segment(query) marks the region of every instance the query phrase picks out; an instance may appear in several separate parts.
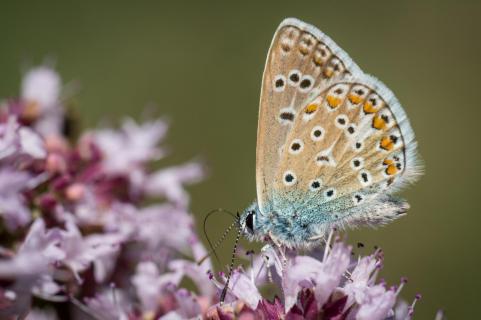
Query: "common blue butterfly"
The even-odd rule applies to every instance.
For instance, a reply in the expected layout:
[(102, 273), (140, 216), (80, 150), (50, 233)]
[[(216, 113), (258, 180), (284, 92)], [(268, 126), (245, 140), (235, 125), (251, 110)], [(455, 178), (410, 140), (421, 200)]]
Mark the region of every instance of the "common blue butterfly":
[(378, 226), (387, 223), (403, 215), (410, 207), (405, 200), (392, 195), (406, 184), (415, 181), (422, 171), (417, 156), (417, 144), (407, 116), (393, 93), (377, 79), (364, 73), (341, 48), (315, 27), (293, 18), (288, 18), (280, 24), (271, 43), (263, 76), (258, 127), (256, 165), (257, 200), (240, 215), (241, 228), (249, 240), (266, 240), (287, 248), (308, 247), (316, 243), (333, 227), (341, 228), (362, 225)]

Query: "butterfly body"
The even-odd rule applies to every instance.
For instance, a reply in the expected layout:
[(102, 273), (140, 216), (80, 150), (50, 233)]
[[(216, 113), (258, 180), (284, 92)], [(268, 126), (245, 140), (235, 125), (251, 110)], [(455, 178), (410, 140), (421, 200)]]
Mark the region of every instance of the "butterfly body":
[(365, 225), (377, 226), (391, 221), (407, 211), (408, 203), (392, 194), (405, 184), (414, 181), (420, 172), (413, 130), (402, 107), (390, 90), (374, 77), (364, 74), (342, 49), (316, 28), (291, 17), (283, 21), (277, 30), (270, 48), (263, 77), (259, 117), (256, 170), (257, 188), (257, 201), (243, 212), (240, 219), (246, 234), (251, 239), (262, 240), (267, 238), (279, 244), (289, 247), (307, 247), (333, 227)]

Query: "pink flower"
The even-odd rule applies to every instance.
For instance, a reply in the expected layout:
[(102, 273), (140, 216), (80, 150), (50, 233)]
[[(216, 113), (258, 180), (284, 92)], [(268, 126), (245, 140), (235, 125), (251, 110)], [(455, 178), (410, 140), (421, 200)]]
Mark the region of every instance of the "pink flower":
[(216, 292), (216, 288), (210, 280), (208, 274), (212, 269), (212, 264), (209, 258), (207, 259), (200, 265), (196, 262), (203, 258), (207, 252), (201, 242), (195, 237), (189, 241), (192, 249), (192, 254), (194, 261), (185, 259), (172, 260), (169, 264), (169, 269), (179, 273), (193, 281), (201, 295), (207, 297), (213, 297)]
[(60, 231), (62, 239), (59, 245), (60, 250), (64, 251), (65, 257), (60, 261), (70, 268), (80, 283), (81, 279), (79, 273), (87, 269), (93, 262), (96, 281), (100, 282), (104, 280), (112, 266), (109, 267), (109, 263), (115, 260), (120, 248), (122, 237), (118, 235), (112, 234), (93, 235), (82, 237), (79, 228), (71, 221), (66, 221), (66, 231)]
[(293, 262), (284, 275), (284, 292), (286, 296), (286, 310), (288, 310), (295, 304), (299, 292), (304, 288), (313, 287), (316, 301), (320, 309), (331, 295), (335, 288), (339, 286), (343, 276), (346, 272), (350, 262), (350, 257), (351, 249), (342, 243), (336, 242), (326, 259), (322, 262), (312, 257), (306, 256), (298, 256), (293, 259)]
[(55, 311), (51, 309), (32, 309), (28, 314), (25, 319), (26, 320), (56, 320), (58, 319), (57, 315)]
[(24, 76), (22, 80), (21, 97), (25, 100), (36, 103), (38, 104), (42, 111), (57, 107), (60, 94), (61, 81), (59, 76), (52, 68), (45, 66), (41, 66), (29, 70)]
[(0, 260), (0, 278), (7, 278), (11, 279), (16, 277), (34, 275), (39, 276), (50, 272), (49, 269), (55, 262), (65, 258), (65, 253), (58, 247), (62, 237), (57, 229), (46, 230), (45, 222), (41, 219), (37, 219), (32, 225), (26, 238), (14, 256), (9, 259)]
[(95, 297), (85, 299), (86, 305), (87, 310), (86, 311), (94, 317), (107, 320), (129, 320), (129, 314), (132, 309), (131, 303), (125, 293), (121, 290), (114, 288), (109, 288), (104, 290), (101, 292), (96, 294)]
[[(363, 319), (382, 320), (405, 313), (401, 310), (394, 309), (401, 287), (397, 289), (386, 289), (384, 283), (376, 284), (376, 275), (381, 266), (381, 255), (378, 249), (374, 254), (362, 258), (357, 262), (351, 261), (351, 247), (340, 241), (336, 241), (330, 250), (328, 242), (322, 260), (311, 256), (299, 256), (294, 252), (284, 252), (287, 262), (278, 264), (283, 260), (277, 251), (269, 250), (263, 252), (269, 254), (268, 261), (275, 260), (273, 271), (277, 273), (278, 284), (283, 295), (283, 300), (269, 301), (262, 297), (255, 276), (261, 274), (258, 264), (250, 273), (237, 270), (233, 273), (229, 287), (227, 306), (216, 311), (211, 308), (212, 319), (227, 317), (247, 317), (277, 319)], [(409, 309), (413, 310), (414, 304)]]
[(157, 146), (166, 133), (167, 127), (166, 123), (161, 120), (157, 120), (139, 125), (131, 119), (126, 119), (123, 124), (120, 130), (104, 129), (91, 132), (94, 144), (98, 147), (102, 155), (102, 166), (106, 173), (111, 174), (125, 174), (129, 176), (137, 171), (142, 169), (147, 162), (159, 159), (163, 154), (162, 150)]
[(28, 127), (20, 126), (15, 117), (10, 116), (6, 123), (0, 123), (0, 159), (15, 156), (27, 156), (36, 159), (42, 159), (46, 157), (46, 152), (44, 143), (39, 135)]
[(36, 131), (44, 136), (55, 135), (59, 135), (62, 127), (64, 112), (60, 102), (61, 84), (60, 76), (51, 67), (45, 66), (41, 66), (30, 70), (24, 75), (22, 82), (21, 97), (26, 105), (26, 112), (33, 115), (35, 119), (34, 127)]
[(182, 207), (188, 206), (189, 202), (189, 196), (182, 185), (195, 183), (201, 180), (204, 176), (204, 171), (200, 164), (196, 163), (190, 163), (183, 165), (160, 170), (148, 176), (144, 186), (146, 194), (153, 196), (163, 196), (172, 202)]
[(0, 169), (0, 215), (3, 218), (7, 228), (12, 231), (18, 228), (18, 227), (26, 225), (31, 219), (31, 213), (27, 206), (27, 200), (22, 192), (26, 191), (30, 189), (29, 185), (32, 178), (30, 174), (18, 171), (13, 168), (4, 167)]
[(132, 282), (135, 288), (144, 312), (155, 312), (159, 306), (159, 297), (167, 291), (169, 285), (177, 286), (182, 278), (182, 273), (178, 272), (167, 273), (161, 274), (155, 263), (151, 262), (142, 262), (137, 265), (137, 272), (132, 278)]

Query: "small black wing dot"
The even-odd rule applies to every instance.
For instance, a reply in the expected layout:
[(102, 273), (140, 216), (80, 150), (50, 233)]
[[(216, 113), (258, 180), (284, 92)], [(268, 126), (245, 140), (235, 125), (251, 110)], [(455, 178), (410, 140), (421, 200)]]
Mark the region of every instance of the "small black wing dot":
[(360, 162), (358, 159), (354, 159), (356, 160), (353, 160), (353, 164), (355, 167), (359, 167), (361, 163)]
[(361, 195), (355, 195), (355, 200), (356, 198), (357, 203), (361, 202), (363, 198), (362, 197)]
[(339, 124), (344, 125), (346, 122), (347, 121), (343, 118), (338, 118), (337, 121)]
[(322, 135), (322, 131), (320, 130), (315, 130), (313, 134), (315, 137), (320, 137)]
[(368, 182), (368, 177), (367, 173), (363, 172), (361, 175), (362, 178), (364, 182)]
[(293, 121), (294, 119), (294, 114), (290, 112), (283, 112), (280, 114), (280, 118), (283, 120)]
[(277, 88), (279, 88), (283, 86), (284, 84), (284, 80), (282, 79), (277, 79), (275, 82), (276, 89)]
[(285, 177), (285, 181), (288, 182), (292, 182), (294, 179), (293, 175), (289, 173), (290, 174), (286, 174)]
[(332, 197), (334, 194), (334, 190), (331, 189), (327, 191), (326, 194), (328, 197)]
[(311, 187), (314, 189), (318, 189), (320, 186), (320, 185), (319, 181), (314, 181), (311, 183)]
[(296, 142), (292, 144), (291, 147), (292, 150), (295, 151), (299, 150), (301, 147), (302, 146), (298, 143)]
[(308, 46), (311, 46), (313, 44), (311, 39), (307, 37), (305, 38), (304, 39), (303, 37), (302, 42)]
[(318, 162), (324, 161), (325, 162), (329, 162), (329, 157), (327, 156), (318, 156), (317, 159)]
[(350, 126), (347, 128), (347, 131), (351, 134), (353, 134), (355, 131), (354, 127)]
[(362, 146), (363, 145), (359, 142), (358, 141), (355, 145), (356, 150), (357, 149), (360, 149)]
[(311, 84), (311, 80), (309, 79), (303, 79), (300, 84), (300, 87), (303, 89), (308, 88)]
[(358, 95), (363, 95), (364, 94), (364, 90), (360, 89), (359, 89), (355, 91)]
[(294, 73), (290, 75), (290, 80), (294, 82), (298, 82), (300, 78), (299, 79), (299, 75), (300, 74)]

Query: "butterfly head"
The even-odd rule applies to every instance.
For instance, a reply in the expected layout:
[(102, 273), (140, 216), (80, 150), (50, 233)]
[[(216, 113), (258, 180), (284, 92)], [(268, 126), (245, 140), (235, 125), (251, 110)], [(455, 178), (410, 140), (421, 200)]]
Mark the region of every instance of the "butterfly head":
[(261, 217), (259, 209), (257, 202), (255, 202), (244, 210), (240, 217), (240, 226), (245, 237), (251, 240), (260, 240), (261, 236), (263, 235), (262, 231), (260, 227), (259, 218)]

